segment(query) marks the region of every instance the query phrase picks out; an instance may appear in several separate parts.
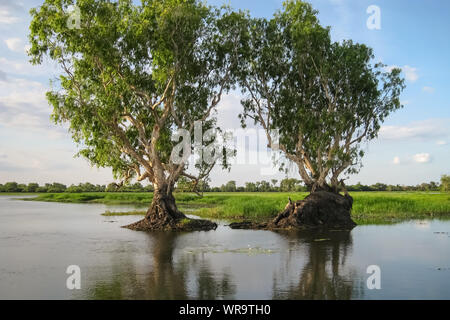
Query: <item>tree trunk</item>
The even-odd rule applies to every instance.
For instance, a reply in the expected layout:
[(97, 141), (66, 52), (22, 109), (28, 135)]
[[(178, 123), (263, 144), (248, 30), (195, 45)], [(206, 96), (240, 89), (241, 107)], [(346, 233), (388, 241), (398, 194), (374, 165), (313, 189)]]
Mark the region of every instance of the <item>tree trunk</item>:
[(170, 224), (179, 220), (187, 218), (183, 213), (179, 211), (176, 205), (175, 199), (168, 185), (164, 185), (159, 188), (155, 189), (153, 199), (150, 207), (147, 212), (145, 219), (149, 221), (150, 224)]
[(199, 230), (214, 230), (217, 228), (217, 224), (206, 220), (188, 219), (182, 212), (178, 210), (174, 197), (172, 193), (172, 189), (168, 184), (164, 184), (155, 189), (153, 199), (150, 207), (147, 212), (146, 217), (142, 220), (130, 225), (124, 227), (139, 231), (166, 230), (190, 231)]
[(318, 182), (314, 182), (311, 186), (308, 186), (308, 190), (310, 190), (310, 193), (320, 192), (321, 191), (328, 192), (339, 193), (339, 191), (335, 188), (329, 186), (326, 182), (319, 184)]
[(312, 193), (303, 200), (295, 202), (290, 201), (283, 212), (280, 213), (272, 222), (273, 227), (288, 228), (294, 227), (305, 228), (323, 228), (352, 229), (356, 225), (351, 218), (351, 211), (353, 203), (353, 198), (347, 194), (343, 196), (338, 193), (320, 190)]

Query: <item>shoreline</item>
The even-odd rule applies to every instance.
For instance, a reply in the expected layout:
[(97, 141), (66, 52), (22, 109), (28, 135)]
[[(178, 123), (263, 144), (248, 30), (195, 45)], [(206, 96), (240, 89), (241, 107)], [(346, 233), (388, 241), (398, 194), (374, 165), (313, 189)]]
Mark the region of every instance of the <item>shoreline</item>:
[[(358, 225), (381, 224), (393, 224), (409, 220), (450, 219), (450, 193), (422, 192), (353, 192), (354, 202), (352, 213), (352, 217)], [(175, 197), (178, 205), (183, 212), (205, 218), (223, 220), (234, 222), (242, 221), (259, 222), (271, 221), (284, 207), (289, 196), (297, 201), (303, 199), (308, 193), (285, 192), (273, 193), (237, 193), (207, 193), (201, 198), (194, 194), (188, 193), (176, 193)], [(31, 198), (29, 197), (18, 200), (69, 203), (97, 203), (109, 205), (135, 205), (136, 210), (121, 212), (104, 212), (105, 216), (144, 215), (151, 201), (152, 193), (43, 193)], [(23, 195), (28, 196), (33, 194), (18, 194), (4, 194), (18, 196)]]

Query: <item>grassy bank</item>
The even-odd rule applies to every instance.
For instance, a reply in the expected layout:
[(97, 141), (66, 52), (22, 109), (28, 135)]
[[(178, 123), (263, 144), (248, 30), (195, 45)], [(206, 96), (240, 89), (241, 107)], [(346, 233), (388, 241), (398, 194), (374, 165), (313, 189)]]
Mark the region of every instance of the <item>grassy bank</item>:
[[(411, 219), (450, 218), (450, 193), (400, 192), (355, 192), (351, 194), (354, 198), (353, 219), (359, 224), (379, 224), (394, 223)], [(308, 193), (207, 193), (202, 199), (195, 195), (182, 193), (174, 195), (181, 209), (205, 218), (211, 218), (235, 220), (239, 219), (256, 220), (263, 220), (270, 219), (284, 208), (289, 196), (295, 200), (302, 200)], [(41, 194), (31, 200), (59, 202), (119, 204), (128, 204), (145, 207), (151, 202), (152, 194), (146, 193), (83, 193), (77, 194), (62, 193), (58, 194)], [(108, 212), (104, 215), (130, 214), (131, 213), (120, 213)], [(146, 210), (139, 210), (131, 214), (142, 214)]]

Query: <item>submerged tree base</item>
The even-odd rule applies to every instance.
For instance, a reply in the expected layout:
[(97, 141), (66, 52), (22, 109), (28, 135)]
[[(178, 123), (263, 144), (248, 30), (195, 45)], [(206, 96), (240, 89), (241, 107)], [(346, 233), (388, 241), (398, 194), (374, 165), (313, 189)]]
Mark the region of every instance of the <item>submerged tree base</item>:
[(181, 219), (163, 219), (156, 221), (146, 218), (129, 225), (122, 227), (137, 231), (208, 231), (217, 229), (217, 224), (208, 220), (192, 219), (185, 217)]
[(205, 231), (214, 230), (218, 227), (216, 223), (206, 220), (191, 219), (187, 217), (181, 212), (178, 209), (176, 205), (175, 200), (171, 192), (169, 193), (166, 192), (167, 188), (160, 192), (155, 192), (150, 208), (148, 210), (145, 218), (135, 223), (124, 227), (132, 230), (141, 231)]
[(311, 194), (303, 200), (295, 202), (289, 201), (284, 211), (279, 214), (273, 221), (266, 223), (243, 222), (230, 224), (230, 228), (235, 229), (254, 229), (265, 230), (288, 229), (306, 229), (323, 228), (330, 229), (351, 230), (357, 225), (351, 218), (351, 211), (353, 202), (353, 198), (348, 195), (343, 196), (332, 192), (319, 191)]

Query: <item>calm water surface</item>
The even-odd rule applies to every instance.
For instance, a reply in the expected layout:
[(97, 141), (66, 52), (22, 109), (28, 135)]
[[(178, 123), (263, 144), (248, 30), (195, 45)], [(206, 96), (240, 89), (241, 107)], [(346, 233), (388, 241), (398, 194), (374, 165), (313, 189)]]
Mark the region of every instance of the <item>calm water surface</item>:
[[(0, 299), (260, 299), (450, 299), (450, 221), (418, 221), (389, 226), (360, 226), (349, 232), (338, 231), (325, 233), (252, 231), (231, 230), (222, 223), (216, 231), (187, 233), (145, 233), (124, 229), (119, 227), (138, 220), (140, 216), (106, 217), (99, 215), (106, 210), (114, 211), (135, 208), (123, 206), (110, 206), (99, 204), (70, 204), (20, 201), (13, 199), (18, 196), (0, 196)], [(81, 290), (67, 290), (66, 285), (66, 267), (77, 264), (81, 269)], [(381, 290), (368, 290), (366, 283), (368, 276), (366, 270), (369, 265), (378, 265), (381, 269)]]

